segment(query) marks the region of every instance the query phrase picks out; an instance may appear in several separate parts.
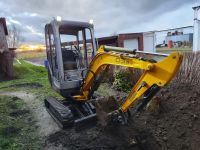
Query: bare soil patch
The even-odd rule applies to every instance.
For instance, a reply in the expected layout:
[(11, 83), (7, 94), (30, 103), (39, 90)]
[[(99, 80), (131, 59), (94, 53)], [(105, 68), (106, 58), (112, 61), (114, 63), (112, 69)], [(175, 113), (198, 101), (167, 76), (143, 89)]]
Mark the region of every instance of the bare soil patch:
[(29, 113), (29, 109), (37, 120), (36, 125), (37, 126), (38, 126), (39, 135), (42, 137), (45, 137), (59, 130), (59, 128), (52, 118), (51, 117), (46, 110), (44, 106), (43, 101), (37, 98), (33, 95), (27, 92), (22, 92), (22, 91), (20, 92), (4, 92), (0, 94), (2, 95), (6, 95), (13, 96), (13, 99), (16, 100), (20, 99), (24, 101), (27, 105), (27, 109), (23, 110), (16, 110), (9, 114), (12, 116), (17, 117), (24, 114), (25, 113)]
[[(134, 150), (138, 149), (153, 150), (169, 150), (167, 149), (176, 150), (198, 150), (200, 146), (200, 127), (199, 129), (200, 121), (200, 94), (199, 87), (194, 85), (186, 84), (178, 84), (174, 83), (164, 89), (162, 89), (158, 95), (161, 97), (161, 101), (159, 113), (151, 113), (143, 110), (135, 115), (129, 123), (129, 124), (125, 126), (117, 125), (104, 128), (98, 126), (85, 130), (77, 132), (73, 129), (62, 130), (50, 135), (47, 139), (46, 144), (47, 147), (51, 147), (51, 149), (53, 145), (55, 148), (72, 150), (77, 149), (81, 150), (86, 149), (130, 149)], [(139, 138), (141, 143), (139, 146), (134, 144)]]
[[(12, 88), (10, 87), (15, 88), (13, 87), (18, 88), (40, 88), (44, 86), (39, 83), (35, 83), (37, 82), (33, 83), (21, 83), (7, 86), (3, 87), (0, 88), (1, 89), (8, 88)], [(17, 100), (17, 99), (16, 98), (16, 100)]]
[(16, 110), (12, 112), (9, 114), (11, 117), (18, 117), (25, 114), (30, 113), (30, 111), (28, 110)]
[[(134, 115), (127, 125), (112, 125), (104, 127), (97, 125), (87, 129), (76, 131), (73, 127), (65, 130), (60, 130), (57, 125), (44, 108), (43, 101), (39, 100), (36, 96), (26, 92), (12, 92), (2, 93), (5, 95), (13, 96), (12, 101), (19, 101), (21, 98), (27, 105), (27, 109), (34, 114), (37, 119), (36, 126), (38, 126), (38, 131), (45, 141), (44, 149), (49, 150), (83, 150), (94, 149), (101, 150), (110, 149), (125, 150), (123, 149), (132, 150), (181, 150), (199, 150), (200, 144), (200, 127), (199, 129), (200, 121), (200, 96), (199, 85), (186, 84), (173, 82), (171, 85), (161, 90), (158, 94), (160, 98), (160, 104), (159, 111), (155, 113), (150, 113), (145, 109)], [(13, 115), (19, 117), (25, 113), (30, 113), (23, 110), (16, 110)], [(15, 128), (11, 126), (5, 129), (5, 133), (15, 133)], [(118, 93), (118, 97), (124, 97), (124, 92), (121, 96)], [(21, 131), (16, 130), (16, 133)]]
[(14, 134), (18, 134), (19, 133), (21, 129), (19, 128), (13, 127), (15, 126), (9, 126), (11, 127), (4, 128), (2, 132), (1, 131), (2, 135), (7, 136), (9, 136)]

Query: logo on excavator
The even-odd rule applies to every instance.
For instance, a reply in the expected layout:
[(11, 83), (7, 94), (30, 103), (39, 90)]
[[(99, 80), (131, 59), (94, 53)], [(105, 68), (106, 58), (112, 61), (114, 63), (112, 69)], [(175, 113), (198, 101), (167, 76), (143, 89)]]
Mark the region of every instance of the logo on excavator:
[(116, 58), (116, 63), (125, 64), (127, 65), (132, 63), (128, 62), (130, 61), (125, 59), (120, 58)]

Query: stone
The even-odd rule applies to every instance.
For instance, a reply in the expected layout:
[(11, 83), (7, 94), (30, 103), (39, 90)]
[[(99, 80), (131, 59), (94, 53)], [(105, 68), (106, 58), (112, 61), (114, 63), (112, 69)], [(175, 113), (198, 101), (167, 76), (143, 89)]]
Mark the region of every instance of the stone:
[(166, 142), (168, 139), (165, 135), (163, 138), (163, 142), (164, 140)]

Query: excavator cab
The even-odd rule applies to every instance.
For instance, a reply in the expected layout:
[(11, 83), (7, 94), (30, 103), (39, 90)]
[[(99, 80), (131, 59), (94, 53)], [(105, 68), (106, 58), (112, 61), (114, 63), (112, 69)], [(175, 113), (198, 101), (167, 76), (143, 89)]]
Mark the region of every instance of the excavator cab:
[(87, 71), (88, 65), (94, 56), (96, 51), (96, 45), (94, 35), (93, 24), (88, 23), (84, 22), (66, 21), (58, 21), (55, 19), (45, 26), (45, 34), (46, 48), (48, 64), (48, 68), (49, 80), (52, 87), (64, 97), (70, 97), (74, 95), (79, 94), (80, 88)]

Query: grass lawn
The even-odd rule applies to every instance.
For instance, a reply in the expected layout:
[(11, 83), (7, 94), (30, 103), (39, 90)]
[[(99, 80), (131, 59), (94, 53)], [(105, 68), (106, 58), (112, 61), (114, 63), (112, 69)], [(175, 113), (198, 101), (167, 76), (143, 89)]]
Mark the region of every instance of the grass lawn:
[(25, 106), (24, 102), (20, 99), (16, 97), (2, 96), (0, 96), (0, 149), (3, 150), (37, 150), (41, 149), (43, 143), (40, 141), (42, 141), (37, 134), (36, 129), (37, 131), (37, 126), (35, 125), (35, 121), (31, 113)]
[(1, 93), (8, 92), (22, 91), (27, 93), (31, 93), (37, 97), (37, 101), (34, 101), (35, 104), (38, 101), (42, 102), (46, 96), (53, 96), (61, 98), (59, 95), (52, 90), (48, 82), (47, 73), (46, 69), (43, 67), (35, 66), (27, 63), (20, 59), (21, 64), (15, 63), (14, 67), (17, 78), (15, 80), (5, 81), (0, 81), (0, 146), (0, 150), (35, 150), (42, 149), (42, 145), (44, 141), (40, 139), (38, 134), (37, 127), (35, 122), (34, 116), (27, 105), (24, 101), (17, 97), (9, 96), (5, 96), (1, 95)]
[(46, 52), (44, 51), (21, 51), (23, 52), (19, 51), (21, 52), (17, 51), (16, 50), (17, 58), (18, 59), (22, 59), (37, 58), (46, 58)]
[(162, 47), (160, 48), (156, 48), (156, 52), (163, 53), (169, 53), (177, 51), (180, 52), (192, 52), (192, 48), (190, 47), (182, 48), (184, 47), (174, 48)]
[[(24, 88), (33, 93), (35, 93), (43, 95), (45, 95), (41, 97), (50, 96), (58, 96), (51, 88), (49, 83), (48, 80), (47, 70), (44, 67), (36, 66), (33, 65), (25, 62), (26, 61), (20, 60), (20, 63), (22, 64), (16, 63), (15, 62), (14, 67), (16, 78), (15, 80), (5, 81), (0, 82), (0, 90), (4, 90), (8, 91), (8, 89), (11, 90), (19, 90)], [(42, 87), (40, 89), (36, 88), (32, 88), (32, 86), (35, 87), (40, 86), (38, 87)], [(28, 90), (27, 88), (28, 86)]]

